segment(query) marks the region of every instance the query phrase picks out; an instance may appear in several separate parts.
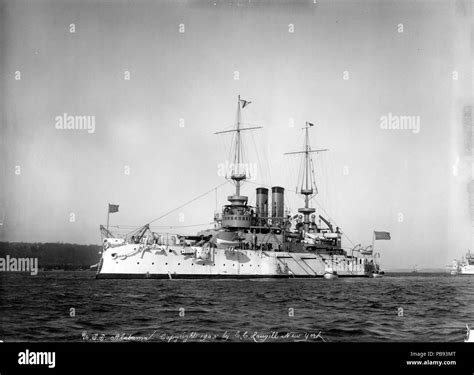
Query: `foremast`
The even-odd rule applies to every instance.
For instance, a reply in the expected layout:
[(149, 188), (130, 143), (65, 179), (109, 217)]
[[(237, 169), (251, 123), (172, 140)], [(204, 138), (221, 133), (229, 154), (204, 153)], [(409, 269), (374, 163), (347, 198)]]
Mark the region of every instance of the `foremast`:
[(237, 108), (237, 112), (235, 128), (230, 130), (216, 132), (215, 134), (220, 134), (234, 132), (236, 133), (235, 142), (235, 151), (233, 159), (233, 165), (230, 177), (235, 183), (235, 194), (227, 198), (234, 205), (243, 205), (248, 199), (248, 197), (240, 195), (241, 182), (247, 180), (246, 170), (242, 168), (242, 149), (241, 132), (243, 131), (261, 128), (261, 126), (242, 128), (241, 125), (241, 110), (252, 102), (242, 99), (238, 94)]
[(230, 130), (216, 132), (215, 134), (231, 133), (235, 133), (235, 140), (233, 162), (230, 178), (235, 184), (235, 194), (227, 197), (230, 204), (224, 209), (223, 216), (222, 225), (230, 227), (247, 227), (251, 225), (250, 214), (251, 213), (241, 209), (247, 206), (248, 197), (241, 195), (241, 183), (247, 179), (246, 168), (243, 164), (243, 150), (241, 134), (244, 131), (252, 130), (261, 128), (261, 126), (242, 127), (241, 116), (241, 111), (252, 102), (243, 99), (238, 94), (237, 107), (237, 112), (235, 128)]

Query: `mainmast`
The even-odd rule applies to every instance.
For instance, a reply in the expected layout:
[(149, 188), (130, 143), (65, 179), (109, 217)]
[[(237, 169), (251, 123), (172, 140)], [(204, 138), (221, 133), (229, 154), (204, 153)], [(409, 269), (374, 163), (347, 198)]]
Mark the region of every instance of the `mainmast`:
[(290, 152), (284, 154), (304, 154), (304, 165), (305, 171), (303, 179), (304, 179), (301, 185), (300, 194), (304, 195), (305, 205), (303, 208), (298, 209), (298, 212), (302, 213), (304, 218), (303, 220), (304, 228), (306, 232), (309, 230), (310, 220), (310, 214), (314, 213), (315, 209), (309, 206), (309, 200), (314, 196), (313, 181), (311, 177), (312, 172), (310, 167), (311, 161), (311, 153), (327, 151), (327, 149), (323, 149), (311, 150), (309, 143), (309, 128), (315, 125), (307, 121), (304, 128), (305, 132), (305, 146), (303, 151)]
[(232, 132), (236, 132), (235, 145), (234, 166), (233, 166), (230, 178), (235, 182), (236, 189), (234, 195), (227, 198), (233, 206), (238, 206), (244, 205), (247, 201), (248, 197), (240, 195), (241, 181), (247, 180), (246, 171), (241, 172), (242, 162), (242, 149), (241, 132), (243, 131), (261, 128), (261, 126), (250, 127), (244, 128), (241, 127), (241, 110), (252, 102), (242, 99), (239, 94), (238, 98), (237, 115), (235, 129), (224, 131), (217, 132), (214, 134), (219, 134)]
[(236, 152), (234, 166), (231, 176), (231, 179), (235, 181), (236, 189), (236, 196), (240, 196), (240, 191), (241, 181), (245, 180), (247, 176), (245, 175), (245, 169), (243, 173), (239, 173), (241, 168), (241, 131), (240, 127), (241, 119), (241, 99), (239, 94), (238, 99), (237, 113), (236, 134)]

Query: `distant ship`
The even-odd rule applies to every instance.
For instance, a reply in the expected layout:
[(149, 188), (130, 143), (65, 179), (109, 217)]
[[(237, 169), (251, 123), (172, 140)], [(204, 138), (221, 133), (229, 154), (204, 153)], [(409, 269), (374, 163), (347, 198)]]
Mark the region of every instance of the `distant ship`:
[(471, 254), (470, 250), (469, 249), (464, 258), (463, 259), (459, 261), (460, 260), (454, 260), (452, 265), (451, 274), (452, 275), (474, 275), (474, 254)]
[(171, 279), (220, 278), (310, 278), (323, 277), (329, 279), (340, 277), (380, 277), (383, 273), (371, 250), (363, 253), (354, 249), (347, 251), (342, 248), (342, 231), (321, 214), (317, 223), (316, 209), (310, 206), (310, 201), (317, 193), (311, 155), (325, 150), (311, 149), (309, 131), (314, 125), (307, 122), (304, 128), (305, 141), (303, 150), (287, 153), (304, 155), (301, 176), (298, 193), (304, 198), (304, 207), (298, 209), (299, 214), (293, 215), (284, 209), (285, 188), (278, 186), (271, 187), (271, 206), (269, 200), (269, 189), (263, 186), (256, 188), (256, 206), (248, 205), (248, 197), (241, 194), (241, 185), (247, 178), (247, 172), (243, 167), (241, 133), (261, 127), (242, 127), (241, 112), (250, 103), (239, 97), (237, 103), (237, 118), (233, 129), (217, 133), (233, 133), (235, 142), (233, 146), (233, 168), (229, 177), (235, 185), (235, 193), (228, 197), (228, 202), (214, 218), (214, 228), (202, 231), (194, 235), (166, 235), (151, 231), (149, 223), (122, 238), (116, 238), (108, 229), (100, 226), (103, 237), (103, 251), (97, 270), (97, 278), (167, 278)]
[(416, 264), (413, 268), (412, 273), (418, 273), (419, 271), (417, 266)]
[(474, 342), (474, 330), (471, 329), (467, 323), (466, 325), (466, 337), (464, 341), (465, 342)]

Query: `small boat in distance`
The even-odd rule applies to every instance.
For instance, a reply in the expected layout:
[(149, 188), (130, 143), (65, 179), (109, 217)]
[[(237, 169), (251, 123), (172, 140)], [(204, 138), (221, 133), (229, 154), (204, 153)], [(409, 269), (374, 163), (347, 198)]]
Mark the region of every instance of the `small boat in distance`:
[(474, 330), (471, 329), (467, 323), (466, 325), (466, 337), (464, 341), (465, 342), (474, 342)]
[(371, 275), (372, 278), (380, 278), (384, 276), (384, 271), (380, 271), (378, 272), (373, 272)]
[(468, 251), (464, 257), (460, 260), (454, 260), (452, 263), (452, 267), (450, 273), (450, 274), (454, 276), (457, 275), (474, 275), (474, 254), (471, 254), (470, 250), (468, 250)]

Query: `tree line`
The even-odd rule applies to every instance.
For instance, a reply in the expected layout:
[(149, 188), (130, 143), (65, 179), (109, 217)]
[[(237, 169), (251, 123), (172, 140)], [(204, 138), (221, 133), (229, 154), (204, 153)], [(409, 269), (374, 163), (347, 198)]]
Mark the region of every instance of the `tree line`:
[(33, 243), (11, 242), (0, 242), (0, 258), (6, 258), (6, 256), (18, 258), (38, 258), (38, 267), (45, 270), (52, 269), (79, 270), (77, 269), (89, 269), (91, 265), (97, 264), (100, 259), (101, 246), (97, 245), (85, 245), (65, 243)]

